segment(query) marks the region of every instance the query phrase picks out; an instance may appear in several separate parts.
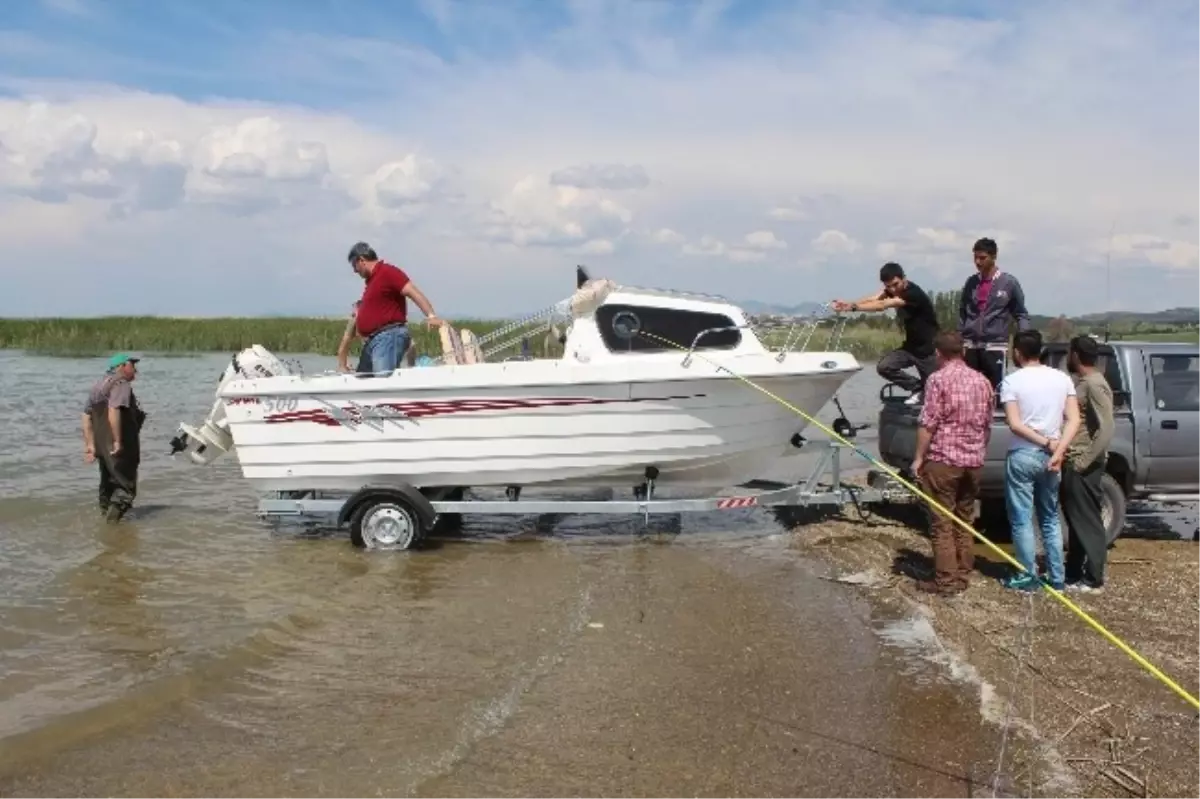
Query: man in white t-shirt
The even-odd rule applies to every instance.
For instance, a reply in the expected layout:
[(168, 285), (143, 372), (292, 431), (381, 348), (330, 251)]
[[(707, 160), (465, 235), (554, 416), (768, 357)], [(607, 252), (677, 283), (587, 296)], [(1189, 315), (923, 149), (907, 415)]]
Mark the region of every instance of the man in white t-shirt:
[(1039, 524), (1050, 586), (1063, 591), (1065, 581), (1062, 538), (1059, 520), (1059, 489), (1062, 465), (1067, 449), (1080, 426), (1080, 415), (1073, 381), (1066, 373), (1040, 363), (1042, 336), (1037, 330), (1019, 331), (1013, 338), (1013, 359), (1019, 368), (1004, 378), (999, 391), (1008, 424), (1013, 434), (1006, 460), (1006, 503), (1016, 558), (1027, 571), (1010, 576), (1004, 582), (1005, 587), (1017, 590), (1035, 590), (1039, 584), (1033, 526), (1035, 508)]

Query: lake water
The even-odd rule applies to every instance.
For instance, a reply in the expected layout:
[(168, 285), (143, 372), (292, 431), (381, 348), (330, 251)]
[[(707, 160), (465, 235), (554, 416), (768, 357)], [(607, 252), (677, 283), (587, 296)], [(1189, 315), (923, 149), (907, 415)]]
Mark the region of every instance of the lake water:
[[(771, 514), (756, 510), (652, 520), (648, 534), (636, 517), (466, 517), (463, 529), (415, 553), (365, 553), (352, 548), (344, 532), (273, 529), (255, 519), (256, 501), (231, 457), (205, 469), (166, 456), (178, 422), (203, 419), (227, 356), (152, 358), (142, 362), (136, 390), (147, 413), (138, 502), (121, 525), (104, 525), (95, 510), (96, 466), (83, 464), (78, 413), (103, 360), (44, 358), (3, 351), (0, 355), (0, 779), (0, 792), (30, 794), (519, 794), (630, 793), (711, 794), (883, 793), (960, 794), (994, 742), (979, 725), (975, 691), (883, 641), (869, 609), (847, 588), (821, 580)], [(839, 395), (852, 421), (873, 422), (880, 381), (868, 365)], [(328, 368), (333, 359), (301, 356), (306, 371)], [(813, 462), (801, 456), (791, 468), (798, 478)], [(828, 424), (838, 413), (829, 406), (818, 415)]]

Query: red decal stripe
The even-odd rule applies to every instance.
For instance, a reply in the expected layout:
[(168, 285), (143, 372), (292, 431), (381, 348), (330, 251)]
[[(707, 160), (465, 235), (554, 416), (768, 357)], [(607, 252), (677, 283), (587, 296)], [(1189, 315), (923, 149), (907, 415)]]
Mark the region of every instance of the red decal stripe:
[[(649, 402), (696, 398), (705, 394), (629, 399), (582, 397), (489, 398), (426, 400), (386, 403), (363, 407), (389, 409), (412, 419), (451, 414), (491, 411), (499, 411), (609, 404), (623, 402)], [(337, 426), (341, 424), (328, 410), (318, 408), (277, 413), (265, 417), (264, 422), (271, 423), (309, 422), (328, 426)], [(362, 423), (361, 414), (357, 406), (345, 405), (340, 409), (350, 423)]]
[(750, 507), (757, 505), (757, 497), (750, 496), (748, 497), (732, 497), (719, 500), (717, 504), (717, 509), (723, 510)]

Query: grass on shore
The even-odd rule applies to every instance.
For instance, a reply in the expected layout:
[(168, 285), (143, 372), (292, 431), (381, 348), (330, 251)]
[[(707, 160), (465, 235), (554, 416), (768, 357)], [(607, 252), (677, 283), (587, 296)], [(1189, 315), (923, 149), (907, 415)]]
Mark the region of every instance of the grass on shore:
[[(67, 357), (92, 357), (119, 351), (132, 351), (162, 355), (188, 355), (210, 352), (235, 353), (255, 343), (277, 353), (335, 354), (346, 323), (345, 318), (178, 318), (132, 317), (0, 319), (0, 349), (19, 349), (34, 353)], [(839, 341), (831, 341), (829, 326), (818, 329), (809, 342), (809, 350), (833, 349), (850, 352), (860, 360), (873, 361), (902, 342), (899, 328), (880, 328), (861, 325), (848, 325)], [(1113, 331), (1113, 338), (1196, 342), (1196, 330), (1182, 329), (1175, 332), (1163, 331), (1141, 334)], [(410, 327), (420, 354), (437, 354), (442, 350), (436, 332), (419, 321)], [(461, 319), (450, 322), (457, 328), (469, 329), (479, 337), (498, 329), (506, 320)], [(788, 329), (779, 329), (766, 334), (768, 346), (782, 346), (788, 338)], [(545, 356), (546, 340), (542, 334), (534, 334), (529, 339), (534, 356)], [(356, 357), (358, 346), (351, 348)]]
[[(335, 354), (346, 324), (345, 318), (209, 318), (195, 319), (152, 317), (102, 317), (92, 318), (0, 319), (0, 349), (21, 349), (39, 354), (83, 357), (109, 354), (118, 351), (164, 354), (191, 354), (211, 352), (234, 353), (254, 344), (259, 344), (274, 352), (294, 354)], [(440, 352), (436, 331), (418, 322), (410, 327), (420, 353)], [(482, 336), (498, 327), (504, 322), (467, 319), (451, 323)]]

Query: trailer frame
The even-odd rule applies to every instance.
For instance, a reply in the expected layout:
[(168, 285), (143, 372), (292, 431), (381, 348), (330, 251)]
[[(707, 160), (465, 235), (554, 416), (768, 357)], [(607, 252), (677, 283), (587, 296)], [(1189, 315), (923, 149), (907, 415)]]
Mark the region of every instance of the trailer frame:
[(260, 500), (257, 516), (262, 520), (333, 521), (338, 528), (348, 524), (353, 545), (370, 549), (405, 550), (416, 547), (441, 523), (464, 514), (494, 515), (581, 514), (642, 515), (646, 524), (652, 514), (726, 511), (753, 508), (799, 508), (911, 502), (911, 493), (887, 474), (870, 470), (866, 487), (843, 482), (842, 451), (856, 449), (852, 445), (830, 440), (806, 479), (793, 483), (754, 480), (714, 495), (695, 498), (656, 498), (656, 468), (647, 467), (644, 482), (634, 486), (632, 499), (586, 500), (564, 499), (521, 499), (521, 486), (506, 487), (506, 500), (464, 499), (465, 489), (422, 490), (403, 483), (372, 483), (348, 495), (325, 495), (318, 491), (280, 492)]

